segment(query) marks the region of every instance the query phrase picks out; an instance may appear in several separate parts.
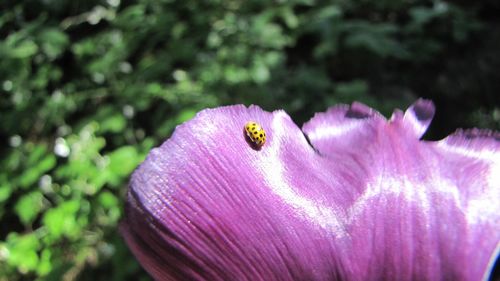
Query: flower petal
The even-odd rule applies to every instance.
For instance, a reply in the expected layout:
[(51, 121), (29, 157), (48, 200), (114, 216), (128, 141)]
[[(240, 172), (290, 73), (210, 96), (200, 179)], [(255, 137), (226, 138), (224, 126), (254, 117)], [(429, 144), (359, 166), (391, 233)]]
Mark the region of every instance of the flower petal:
[[(334, 211), (326, 207), (318, 208), (318, 200), (328, 201), (316, 190), (301, 190), (289, 184), (289, 172), (304, 170), (309, 172), (301, 175), (302, 181), (319, 182), (315, 171), (309, 171), (308, 162), (314, 162), (315, 152), (308, 144), (302, 133), (284, 112), (266, 113), (256, 107), (235, 106), (204, 111), (188, 123), (178, 128), (172, 137), (158, 149), (154, 149), (132, 177), (127, 216), (123, 231), (129, 244), (145, 268), (158, 280), (269, 280), (307, 278), (314, 280), (327, 280), (336, 274), (335, 270), (341, 267), (336, 264), (335, 250), (330, 243), (328, 233), (310, 221), (317, 219), (322, 224), (338, 225)], [(251, 120), (259, 122), (267, 132), (267, 142), (261, 150), (256, 150), (248, 143), (242, 130), (245, 123)], [(315, 235), (315, 239), (308, 239), (309, 235)]]
[[(338, 106), (316, 116), (303, 127), (314, 148), (309, 145), (302, 132), (282, 110), (268, 113), (257, 107), (232, 106), (202, 111), (192, 120), (178, 127), (173, 136), (160, 147), (153, 150), (132, 177), (122, 231), (127, 242), (142, 265), (156, 280), (434, 280), (441, 279), (476, 280), (486, 275), (498, 250), (500, 235), (500, 180), (498, 135), (481, 131), (460, 133), (439, 142), (419, 141), (435, 112), (432, 103), (420, 99), (404, 114), (397, 110), (389, 121), (372, 109), (359, 103), (348, 106)], [(257, 121), (267, 132), (267, 143), (259, 150), (251, 145), (242, 128), (247, 121)]]
[(416, 137), (419, 138), (423, 135), (429, 126), (431, 122), (435, 112), (435, 108), (432, 102), (428, 100), (419, 99), (412, 105), (408, 109), (405, 113), (403, 119), (404, 124), (410, 127), (408, 130), (409, 132), (413, 131)]

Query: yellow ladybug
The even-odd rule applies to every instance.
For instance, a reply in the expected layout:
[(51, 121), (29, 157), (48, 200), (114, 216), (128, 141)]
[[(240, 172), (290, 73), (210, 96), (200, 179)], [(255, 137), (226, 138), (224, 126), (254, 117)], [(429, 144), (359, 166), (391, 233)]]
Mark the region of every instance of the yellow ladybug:
[(260, 148), (261, 147), (265, 144), (266, 140), (266, 134), (264, 130), (261, 125), (253, 121), (250, 121), (245, 124), (245, 130), (246, 134), (249, 138), (256, 146)]

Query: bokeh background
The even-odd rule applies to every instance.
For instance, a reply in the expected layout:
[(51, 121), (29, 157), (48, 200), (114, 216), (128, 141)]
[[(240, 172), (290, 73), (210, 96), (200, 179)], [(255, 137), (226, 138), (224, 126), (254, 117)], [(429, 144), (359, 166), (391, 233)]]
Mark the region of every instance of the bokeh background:
[(425, 139), (441, 139), (459, 127), (500, 128), (500, 1), (350, 0), (273, 0), (149, 0), (65, 1), (61, 0), (25, 1), (2, 0), (0, 7), (0, 280), (150, 280), (131, 255), (116, 230), (122, 214), (128, 177), (152, 147), (159, 145), (171, 134), (176, 125), (189, 119), (198, 111), (204, 108), (237, 103), (261, 105), (265, 110), (285, 109), (299, 126), (318, 112), (338, 103), (364, 102), (389, 116), (393, 108), (405, 108), (419, 97), (431, 98), (437, 106), (437, 115)]

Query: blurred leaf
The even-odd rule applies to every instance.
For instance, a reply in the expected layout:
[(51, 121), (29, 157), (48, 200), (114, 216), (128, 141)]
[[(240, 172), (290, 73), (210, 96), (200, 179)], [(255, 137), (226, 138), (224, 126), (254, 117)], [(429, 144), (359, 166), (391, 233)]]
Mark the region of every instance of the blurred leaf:
[(402, 45), (396, 39), (396, 33), (398, 30), (397, 26), (389, 23), (377, 24), (361, 21), (352, 21), (343, 25), (343, 31), (347, 33), (347, 36), (345, 40), (346, 45), (351, 48), (363, 48), (372, 52), (382, 57), (392, 56), (394, 57), (403, 58), (407, 56), (408, 54)]
[(433, 19), (438, 16), (439, 16), (440, 12), (433, 10), (435, 9), (419, 6), (410, 8), (409, 13), (412, 19), (412, 24), (416, 26), (420, 27), (428, 23)]
[(20, 272), (25, 273), (35, 270), (38, 265), (39, 261), (39, 257), (37, 253), (40, 246), (38, 237), (33, 233), (22, 235), (15, 233), (10, 233), (7, 237), (5, 245), (0, 245), (0, 249), (4, 248), (7, 255), (7, 263), (12, 266), (17, 267)]
[(100, 124), (100, 131), (103, 132), (108, 132), (117, 133), (123, 131), (124, 127), (126, 126), (126, 122), (125, 118), (122, 114), (118, 113), (117, 113), (105, 118)]
[(100, 194), (98, 199), (101, 206), (108, 209), (113, 208), (115, 208), (118, 204), (118, 199), (111, 193), (106, 191)]
[[(5, 183), (4, 182), (1, 186), (0, 184), (0, 203), (2, 203), (6, 201), (10, 196), (12, 192), (12, 187), (9, 185)], [(0, 216), (1, 218), (1, 214)]]
[(55, 58), (59, 57), (68, 45), (69, 43), (69, 39), (67, 35), (61, 31), (55, 28), (48, 28), (43, 30), (38, 36), (38, 40), (40, 41), (42, 50), (47, 56), (50, 60), (54, 60)]
[(77, 212), (79, 211), (81, 202), (77, 200), (71, 200), (62, 203), (58, 206), (47, 211), (44, 216), (43, 221), (44, 226), (46, 227), (53, 239), (57, 239), (62, 236), (65, 236), (69, 238), (76, 238), (80, 232), (82, 225), (79, 225), (77, 217)]
[(20, 186), (26, 188), (32, 185), (45, 173), (53, 168), (56, 164), (56, 157), (52, 154), (48, 154), (43, 157), (37, 153), (46, 153), (45, 147), (37, 147), (27, 162), (32, 165), (20, 176), (19, 182)]
[(135, 147), (131, 146), (124, 146), (119, 148), (108, 154), (110, 161), (109, 167), (111, 172), (115, 175), (120, 176), (126, 176), (130, 174), (137, 166), (140, 160), (139, 155)]
[(299, 20), (297, 16), (290, 7), (286, 7), (280, 10), (281, 13), (280, 13), (288, 28), (297, 28), (299, 24)]
[(38, 49), (38, 47), (36, 43), (30, 40), (25, 40), (14, 46), (7, 46), (2, 48), (5, 55), (11, 58), (21, 59), (30, 57), (37, 53)]
[(335, 88), (335, 91), (337, 95), (345, 99), (346, 100), (355, 100), (359, 99), (359, 97), (364, 95), (366, 94), (368, 90), (368, 86), (366, 82), (367, 81), (359, 80), (355, 80), (350, 82), (338, 83)]
[(51, 272), (53, 267), (52, 266), (52, 260), (51, 262), (52, 257), (52, 253), (50, 249), (46, 247), (41, 253), (37, 269), (37, 274), (44, 276)]
[(270, 77), (270, 72), (266, 65), (264, 63), (256, 61), (253, 66), (252, 68), (252, 72), (251, 74), (255, 82), (260, 84), (268, 81)]
[(14, 208), (22, 223), (26, 225), (30, 225), (43, 208), (43, 200), (42, 202), (43, 197), (41, 193), (37, 191), (35, 191), (22, 196), (17, 202)]
[(176, 123), (179, 124), (183, 123), (191, 119), (196, 115), (197, 111), (194, 109), (186, 109), (184, 110), (183, 110), (178, 114), (176, 119)]

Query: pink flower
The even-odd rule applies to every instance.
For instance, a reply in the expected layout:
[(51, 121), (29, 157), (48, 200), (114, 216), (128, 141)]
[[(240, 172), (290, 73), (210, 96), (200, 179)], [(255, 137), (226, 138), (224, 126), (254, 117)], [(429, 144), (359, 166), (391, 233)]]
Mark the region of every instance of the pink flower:
[[(487, 279), (500, 248), (500, 133), (478, 130), (460, 131), (440, 141), (435, 142), (419, 140), (429, 125), (434, 113), (434, 107), (430, 101), (419, 100), (404, 113), (397, 109), (389, 121), (372, 109), (359, 103), (337, 106), (316, 115), (300, 130), (284, 111), (266, 112), (257, 107), (230, 106), (202, 111), (192, 120), (178, 127), (171, 138), (160, 147), (152, 150), (146, 160), (133, 174), (127, 200), (126, 216), (122, 226), (122, 232), (128, 244), (143, 267), (157, 280), (455, 280), (478, 280)], [(257, 121), (267, 133), (267, 141), (261, 149), (254, 149), (242, 129), (247, 121)]]

